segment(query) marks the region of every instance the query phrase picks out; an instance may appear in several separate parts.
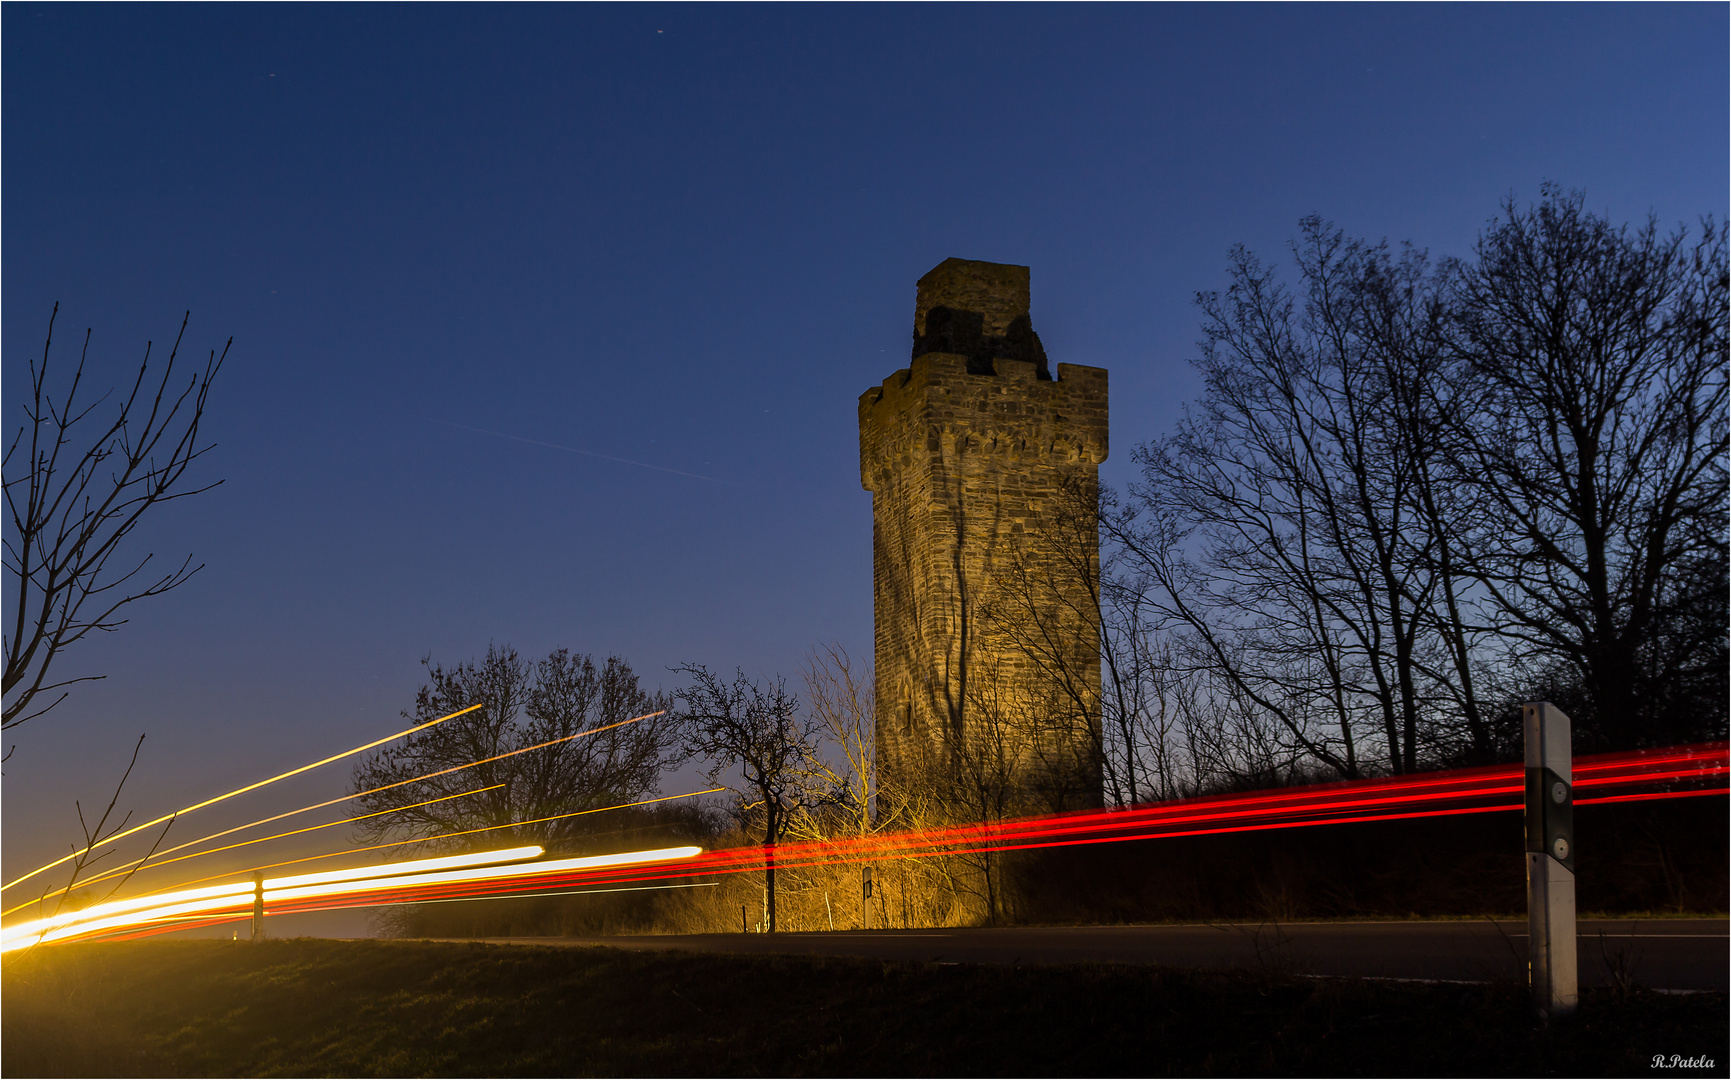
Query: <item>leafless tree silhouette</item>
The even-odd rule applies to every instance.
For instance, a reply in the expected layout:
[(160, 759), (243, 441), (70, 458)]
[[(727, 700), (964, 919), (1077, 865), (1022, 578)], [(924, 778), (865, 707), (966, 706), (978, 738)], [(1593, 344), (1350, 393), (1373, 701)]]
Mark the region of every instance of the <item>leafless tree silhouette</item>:
[[(663, 772), (677, 763), (678, 733), (667, 714), (672, 698), (644, 690), (629, 663), (614, 655), (598, 663), (590, 656), (558, 648), (539, 660), (526, 660), (508, 645), (490, 647), (480, 660), (446, 666), (423, 659), (428, 678), (405, 717), (422, 723), (477, 702), (482, 708), (369, 754), (352, 773), (358, 808), (376, 816), (356, 827), (356, 836), (367, 843), (485, 829), (487, 844), (534, 843), (560, 853), (586, 853), (599, 829), (617, 827), (618, 814), (602, 819), (582, 813), (644, 800), (655, 792)], [(464, 851), (475, 837), (455, 835), (442, 846)], [(404, 783), (446, 769), (446, 774)]]
[[(208, 490), (222, 481), (187, 487), (187, 467), (211, 448), (198, 439), (210, 385), (228, 353), (232, 338), (183, 384), (174, 370), (190, 313), (185, 318), (159, 377), (153, 368), (149, 342), (129, 392), (105, 422), (92, 416), (113, 396), (105, 393), (88, 402), (81, 395), (91, 335), (88, 329), (78, 363), (62, 395), (50, 383), (50, 358), (56, 303), (41, 358), (30, 362), (31, 390), (24, 406), (25, 419), (6, 450), (4, 490), (11, 521), (5, 539), (5, 560), (12, 610), (4, 638), (4, 729), (44, 715), (67, 697), (69, 685), (103, 678), (102, 674), (57, 678), (60, 653), (93, 631), (113, 631), (126, 622), (120, 613), (128, 604), (175, 589), (199, 570), (188, 556), (179, 567), (157, 577), (147, 573), (152, 553), (136, 560), (124, 553), (128, 536), (153, 507)], [(87, 421), (105, 424), (93, 435)]]
[(736, 813), (742, 826), (752, 821), (762, 825), (767, 860), (765, 876), (767, 930), (776, 930), (776, 867), (774, 850), (791, 818), (798, 816), (823, 798), (822, 777), (813, 771), (819, 722), (801, 711), (797, 696), (789, 693), (779, 678), (760, 686), (740, 672), (729, 685), (701, 665), (688, 664), (675, 669), (691, 681), (676, 694), (686, 705), (680, 719), (686, 726), (686, 751), (711, 762), (705, 774), (710, 783), (729, 787), (737, 795)]

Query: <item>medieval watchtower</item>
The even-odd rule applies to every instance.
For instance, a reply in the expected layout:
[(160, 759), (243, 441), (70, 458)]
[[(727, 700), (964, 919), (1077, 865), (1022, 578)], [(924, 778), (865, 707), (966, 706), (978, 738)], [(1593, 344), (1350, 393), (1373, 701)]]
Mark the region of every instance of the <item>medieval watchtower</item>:
[(1055, 379), (1029, 316), (1029, 268), (951, 258), (919, 280), (911, 362), (859, 398), (862, 485), (873, 494), (878, 777), (881, 789), (929, 780), (935, 767), (953, 772), (968, 762), (998, 769), (1016, 789), (1011, 805), (1088, 806), (1101, 802), (1099, 746), (1100, 644), (1097, 606), (1098, 536), (1089, 512), (1108, 449), (1106, 370), (1059, 363)]

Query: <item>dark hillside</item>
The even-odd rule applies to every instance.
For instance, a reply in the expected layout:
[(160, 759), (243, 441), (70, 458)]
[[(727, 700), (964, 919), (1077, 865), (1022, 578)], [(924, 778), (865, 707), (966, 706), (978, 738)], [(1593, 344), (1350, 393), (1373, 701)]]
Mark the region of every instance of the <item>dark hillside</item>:
[(4, 1071), (8, 1076), (823, 1075), (1290, 1075), (1478, 1075), (1569, 1076), (1646, 1074), (1654, 1055), (1712, 1058), (1712, 1067), (1687, 1069), (1690, 1075), (1727, 1075), (1726, 996), (1588, 993), (1577, 1017), (1544, 1030), (1528, 1019), (1524, 988), (1272, 978), (1110, 966), (982, 967), (490, 945), (297, 939), (252, 945), (223, 942), (139, 942), (52, 948), (9, 961), (4, 968)]

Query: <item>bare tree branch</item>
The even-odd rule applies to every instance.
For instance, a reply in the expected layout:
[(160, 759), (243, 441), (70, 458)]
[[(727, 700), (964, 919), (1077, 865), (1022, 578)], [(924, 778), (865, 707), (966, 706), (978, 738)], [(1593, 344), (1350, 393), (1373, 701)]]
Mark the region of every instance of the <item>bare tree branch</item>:
[[(80, 396), (91, 337), (89, 330), (67, 389), (58, 399), (49, 379), (56, 303), (40, 360), (31, 360), (31, 394), (23, 409), (26, 418), (7, 447), (4, 465), (9, 526), (5, 537), (5, 565), (11, 589), (10, 618), (6, 618), (3, 727), (8, 729), (44, 715), (67, 698), (69, 685), (104, 678), (100, 674), (50, 679), (60, 653), (93, 631), (113, 632), (127, 621), (119, 615), (128, 604), (175, 589), (203, 568), (186, 561), (156, 577), (147, 573), (153, 555), (111, 566), (130, 533), (152, 507), (209, 490), (222, 482), (185, 487), (186, 469), (211, 448), (198, 440), (210, 385), (232, 345), (232, 338), (183, 384), (176, 379), (175, 367), (190, 314), (186, 315), (159, 377), (152, 369), (149, 343), (130, 390), (106, 425), (90, 437), (82, 425), (112, 395), (104, 394), (86, 404)], [(45, 705), (38, 699), (59, 690)], [(29, 460), (14, 462), (21, 450)]]

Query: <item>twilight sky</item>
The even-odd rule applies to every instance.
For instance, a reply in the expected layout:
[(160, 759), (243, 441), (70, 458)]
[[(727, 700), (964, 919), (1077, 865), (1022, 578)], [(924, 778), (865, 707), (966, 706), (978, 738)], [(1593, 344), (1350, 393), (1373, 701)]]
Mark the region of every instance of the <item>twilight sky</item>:
[[(654, 687), (682, 660), (792, 676), (817, 641), (871, 654), (870, 497), (858, 484), (856, 396), (908, 361), (916, 278), (948, 255), (1031, 265), (1034, 322), (1053, 360), (1110, 368), (1113, 450), (1107, 482), (1127, 479), (1131, 447), (1161, 434), (1197, 388), (1186, 363), (1198, 333), (1193, 292), (1221, 285), (1231, 244), (1275, 257), (1313, 211), (1356, 233), (1463, 255), (1504, 197), (1533, 201), (1545, 179), (1585, 190), (1594, 211), (1673, 224), (1728, 209), (1727, 9), (1724, 5), (1078, 6), (45, 6), (9, 2), (1, 12), (4, 413), (9, 437), (52, 304), (60, 300), (59, 360), (93, 327), (92, 380), (113, 386), (191, 310), (194, 351), (236, 339), (211, 397), (204, 476), (224, 486), (158, 513), (137, 548), (207, 564), (191, 585), (134, 609), (130, 626), (64, 655), (62, 674), (107, 672), (48, 717), (13, 731), (2, 796), (7, 879), (77, 838), (72, 800), (105, 801), (138, 732), (150, 734), (126, 803), (148, 817), (396, 730), (420, 680), (419, 660), (463, 661), (493, 642), (624, 655)], [(187, 824), (179, 838), (343, 791), (347, 765)]]

